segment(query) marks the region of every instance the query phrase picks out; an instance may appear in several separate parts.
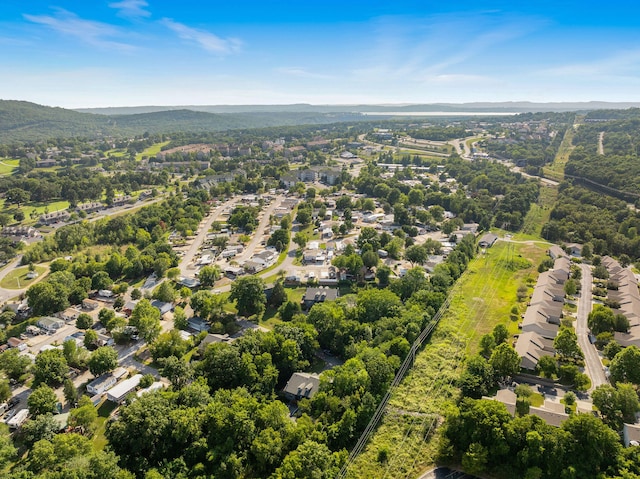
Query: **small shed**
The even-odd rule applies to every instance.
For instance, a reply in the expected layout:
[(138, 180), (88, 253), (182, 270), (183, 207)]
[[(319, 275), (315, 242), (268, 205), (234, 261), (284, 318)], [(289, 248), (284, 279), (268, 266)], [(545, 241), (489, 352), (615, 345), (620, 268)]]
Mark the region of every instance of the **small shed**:
[(478, 245), (482, 248), (488, 248), (492, 246), (497, 241), (498, 237), (498, 236), (492, 233), (485, 233), (480, 239), (478, 243)]

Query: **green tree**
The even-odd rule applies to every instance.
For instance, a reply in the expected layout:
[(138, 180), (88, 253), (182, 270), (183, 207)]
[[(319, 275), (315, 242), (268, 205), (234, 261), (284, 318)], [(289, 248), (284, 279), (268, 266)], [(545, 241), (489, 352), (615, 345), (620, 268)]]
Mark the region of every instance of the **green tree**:
[(150, 343), (160, 334), (161, 328), (160, 320), (161, 318), (160, 312), (157, 308), (153, 307), (148, 299), (141, 299), (133, 310), (129, 320), (129, 324), (137, 328), (141, 337), (147, 342)]
[(4, 424), (0, 423), (0, 471), (7, 465), (15, 459), (17, 455), (17, 451), (13, 444), (8, 427)]
[(88, 329), (90, 330), (85, 331), (85, 336), (83, 342), (84, 346), (88, 349), (92, 348), (96, 345), (98, 338), (97, 332), (92, 329)]
[(640, 385), (640, 349), (633, 345), (625, 348), (612, 359), (610, 366), (610, 378), (614, 383), (623, 382), (630, 383), (636, 385)]
[(37, 355), (33, 369), (34, 379), (34, 384), (39, 385), (43, 383), (47, 385), (58, 385), (62, 384), (68, 371), (68, 366), (62, 350), (52, 349), (41, 352)]
[(250, 316), (255, 315), (260, 316), (264, 313), (266, 301), (266, 296), (264, 292), (265, 287), (262, 279), (254, 276), (241, 277), (231, 284), (231, 293), (228, 300), (236, 301), (236, 306), (240, 315), (245, 316)]
[(273, 287), (271, 294), (268, 301), (270, 305), (277, 309), (279, 307), (288, 300), (287, 294), (282, 281), (276, 281)]
[(425, 263), (428, 259), (429, 255), (426, 249), (421, 245), (415, 245), (408, 247), (405, 251), (405, 258), (413, 264), (413, 265)]
[(155, 381), (155, 377), (151, 374), (145, 374), (141, 379), (139, 384), (141, 388), (147, 388), (151, 386)]
[(153, 357), (156, 361), (160, 358), (171, 356), (182, 357), (188, 350), (190, 346), (190, 341), (182, 339), (179, 330), (173, 329), (165, 333), (160, 334), (150, 346), (150, 351)]
[(283, 321), (291, 321), (295, 315), (301, 313), (302, 311), (300, 303), (293, 301), (287, 301), (281, 305), (281, 306), (278, 310), (280, 316)]
[(134, 288), (131, 292), (131, 299), (135, 301), (139, 300), (142, 296), (140, 289), (136, 288)]
[(78, 397), (78, 392), (72, 380), (68, 378), (64, 380), (63, 392), (64, 396), (67, 403), (71, 404), (75, 403)]
[(306, 245), (308, 241), (308, 237), (305, 233), (299, 232), (298, 232), (294, 235), (293, 240), (293, 242), (297, 244), (300, 248), (304, 248)]
[(92, 289), (97, 290), (109, 290), (113, 284), (113, 280), (109, 276), (109, 274), (105, 271), (97, 271), (92, 277), (91, 281)]
[(96, 421), (98, 417), (98, 413), (92, 402), (87, 396), (83, 396), (79, 402), (78, 407), (70, 410), (69, 420), (69, 424), (74, 427), (81, 427), (84, 429), (85, 433), (91, 435), (96, 427)]
[(490, 357), (496, 345), (495, 338), (493, 334), (487, 333), (481, 337), (480, 342), (480, 350), (481, 354), (485, 357)]
[(19, 354), (18, 350), (14, 348), (7, 350), (0, 354), (0, 369), (4, 370), (4, 371), (8, 377), (15, 380), (19, 380), (24, 375), (28, 372), (31, 362), (29, 358)]
[(336, 477), (342, 464), (346, 458), (344, 454), (336, 453), (332, 453), (326, 445), (311, 440), (307, 440), (301, 444), (293, 451), (288, 454), (284, 459), (281, 466), (277, 469), (273, 475), (273, 479), (328, 479)]
[(166, 303), (170, 303), (174, 302), (177, 296), (175, 289), (172, 284), (168, 281), (164, 281), (154, 289), (152, 297), (158, 300)]
[(174, 310), (174, 327), (181, 330), (185, 330), (188, 326), (188, 322), (186, 314), (183, 308), (177, 305)]
[(81, 313), (76, 320), (76, 327), (79, 329), (83, 329), (85, 330), (91, 328), (93, 324), (93, 319), (89, 314), (85, 313)]
[(30, 394), (27, 400), (27, 404), (29, 409), (29, 413), (34, 417), (48, 413), (52, 413), (56, 410), (56, 406), (58, 402), (55, 392), (45, 384), (41, 384)]
[(551, 356), (545, 355), (540, 358), (537, 365), (537, 369), (539, 370), (543, 377), (549, 378), (553, 378), (553, 377), (557, 372), (557, 367), (555, 359)]
[(368, 268), (372, 268), (378, 265), (379, 259), (379, 258), (376, 252), (372, 251), (367, 251), (362, 254), (362, 256), (363, 264)]
[(562, 357), (568, 359), (583, 359), (584, 355), (577, 342), (577, 335), (571, 328), (561, 328), (554, 341), (554, 347), (557, 353)]
[(219, 280), (222, 276), (222, 272), (219, 266), (206, 265), (201, 268), (198, 273), (198, 277), (203, 287), (212, 287), (218, 279)]
[(498, 345), (504, 342), (508, 339), (509, 335), (507, 327), (503, 324), (499, 324), (494, 327), (494, 328), (492, 332), (493, 335), (495, 340), (496, 345)]
[(603, 332), (610, 332), (614, 330), (615, 319), (613, 311), (609, 308), (600, 304), (596, 304), (588, 316), (588, 325), (594, 335), (597, 335)]
[(376, 277), (378, 280), (380, 287), (385, 287), (389, 285), (390, 277), (392, 272), (390, 268), (385, 265), (381, 265), (383, 266), (378, 267), (376, 271)]
[(495, 348), (490, 358), (489, 362), (498, 377), (503, 378), (512, 376), (518, 373), (520, 369), (520, 364), (521, 360), (518, 354), (512, 346), (507, 343), (502, 343)]
[(11, 393), (11, 388), (8, 380), (6, 379), (0, 379), (0, 403), (2, 403), (8, 400), (11, 396), (12, 392)]
[(48, 412), (37, 416), (33, 416), (22, 425), (22, 439), (27, 447), (32, 447), (37, 442), (43, 440), (51, 440), (59, 432), (59, 425), (53, 418), (52, 412)]
[(116, 351), (111, 347), (107, 346), (103, 346), (94, 351), (89, 359), (88, 366), (92, 374), (96, 377), (108, 372), (112, 371), (118, 366), (118, 356)]
[(188, 384), (191, 380), (193, 376), (193, 370), (190, 363), (187, 362), (182, 359), (175, 356), (167, 356), (169, 357), (162, 358), (158, 360), (161, 369), (160, 369), (162, 376), (168, 378), (175, 390), (179, 390)]

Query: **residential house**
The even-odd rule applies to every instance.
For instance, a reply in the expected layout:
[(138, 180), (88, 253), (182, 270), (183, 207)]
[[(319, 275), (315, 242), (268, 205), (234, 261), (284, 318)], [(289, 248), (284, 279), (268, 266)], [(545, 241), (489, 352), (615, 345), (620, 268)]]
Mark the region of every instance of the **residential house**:
[(499, 389), (497, 392), (495, 397), (483, 397), (483, 399), (495, 400), (503, 403), (510, 414), (515, 417), (516, 411), (516, 405), (517, 397), (514, 391), (507, 389)]
[(161, 316), (163, 316), (167, 313), (173, 310), (173, 304), (168, 302), (164, 302), (157, 300), (151, 301), (151, 305), (160, 311)]
[(94, 310), (100, 307), (100, 303), (97, 301), (92, 299), (86, 298), (88, 299), (83, 299), (82, 304), (82, 308), (86, 310)]
[(228, 334), (215, 334), (209, 333), (201, 342), (198, 347), (200, 354), (203, 354), (207, 346), (214, 343), (228, 343), (233, 342), (234, 338), (230, 338)]
[(337, 299), (339, 293), (337, 289), (323, 288), (307, 288), (303, 297), (302, 302), (303, 309), (307, 310), (311, 308), (314, 304), (321, 302), (329, 301), (333, 301)]
[(124, 401), (125, 398), (136, 389), (140, 382), (142, 378), (142, 374), (136, 374), (136, 375), (117, 384), (113, 387), (107, 392), (107, 399), (115, 403), (119, 404)]
[(8, 337), (7, 343), (10, 348), (15, 348), (19, 350), (17, 351), (24, 351), (26, 350), (28, 346), (26, 342), (18, 338), (14, 337), (10, 337), (9, 339)]
[(627, 268), (623, 268), (618, 261), (608, 256), (601, 258), (601, 264), (606, 268), (609, 273), (609, 281), (617, 285), (617, 290), (608, 290), (609, 299), (613, 300), (619, 305), (618, 309), (614, 309), (614, 313), (624, 315), (629, 322), (629, 330), (626, 332), (615, 332), (614, 336), (617, 342), (626, 347), (632, 345), (640, 346), (640, 292), (638, 288), (638, 282), (632, 271)]
[(320, 379), (319, 375), (312, 373), (297, 372), (292, 374), (292, 375), (285, 386), (283, 392), (286, 398), (293, 401), (305, 398), (310, 399), (319, 391)]
[(98, 377), (89, 383), (86, 388), (87, 392), (93, 396), (94, 395), (102, 394), (114, 386), (117, 382), (117, 378), (112, 375), (113, 374), (108, 373)]
[(52, 333), (63, 327), (65, 325), (64, 321), (57, 318), (49, 317), (44, 317), (37, 321), (38, 326), (43, 329), (49, 333)]
[(561, 247), (557, 245), (554, 245), (549, 248), (548, 253), (551, 258), (555, 260), (556, 259), (560, 257), (567, 257), (566, 253)]
[(521, 358), (521, 368), (531, 371), (535, 370), (539, 361), (542, 356), (549, 356), (553, 357), (555, 354), (555, 350), (553, 346), (553, 340), (542, 336), (534, 331), (520, 333), (515, 345), (515, 350)]
[(193, 331), (197, 333), (204, 331), (210, 331), (210, 325), (206, 321), (201, 318), (197, 317), (192, 317), (188, 319), (188, 328)]
[(57, 211), (52, 213), (48, 213), (41, 215), (39, 219), (39, 223), (42, 224), (47, 225), (55, 223), (68, 221), (70, 217), (70, 213), (66, 210)]

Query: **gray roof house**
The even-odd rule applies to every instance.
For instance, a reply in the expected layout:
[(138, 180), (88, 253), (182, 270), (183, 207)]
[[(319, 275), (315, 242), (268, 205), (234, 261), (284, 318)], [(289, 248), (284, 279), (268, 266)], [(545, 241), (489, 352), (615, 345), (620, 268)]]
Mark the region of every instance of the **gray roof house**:
[(319, 390), (320, 379), (319, 375), (312, 373), (297, 372), (292, 374), (283, 391), (286, 397), (290, 400), (298, 400), (304, 398), (312, 398)]
[(478, 244), (481, 248), (488, 248), (492, 246), (497, 241), (498, 237), (498, 236), (492, 233), (486, 233), (479, 239)]

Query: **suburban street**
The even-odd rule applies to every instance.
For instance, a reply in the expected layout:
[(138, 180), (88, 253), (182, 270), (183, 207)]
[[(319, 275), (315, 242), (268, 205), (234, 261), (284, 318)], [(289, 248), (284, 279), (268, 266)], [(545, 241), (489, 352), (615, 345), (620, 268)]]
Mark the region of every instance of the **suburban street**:
[(271, 216), (272, 216), (276, 208), (280, 205), (284, 198), (283, 196), (279, 195), (266, 209), (262, 210), (261, 218), (257, 227), (253, 234), (251, 239), (242, 252), (235, 257), (235, 259), (240, 265), (245, 261), (250, 259), (253, 255), (257, 246), (262, 242), (264, 230), (269, 226)]
[(196, 237), (192, 240), (191, 244), (180, 261), (179, 267), (181, 276), (193, 276), (193, 267), (192, 263), (195, 256), (206, 237), (212, 225), (225, 210), (227, 208), (231, 207), (238, 199), (232, 198), (219, 206), (205, 218), (199, 227), (199, 231)]
[[(29, 288), (15, 289), (10, 289), (0, 288), (0, 304), (2, 304), (8, 300), (15, 297), (20, 295), (25, 292)], [(0, 272), (0, 281), (11, 272), (15, 269), (21, 266), (20, 262), (22, 258), (22, 255), (21, 254), (3, 268)]]
[(592, 285), (592, 276), (590, 266), (582, 263), (580, 266), (582, 275), (581, 282), (581, 288), (577, 311), (576, 332), (579, 345), (585, 356), (585, 371), (591, 380), (591, 391), (600, 385), (608, 383), (604, 373), (602, 364), (597, 350), (594, 344), (589, 341), (589, 336), (587, 322), (588, 315), (591, 311), (592, 305), (592, 295), (591, 291)]

